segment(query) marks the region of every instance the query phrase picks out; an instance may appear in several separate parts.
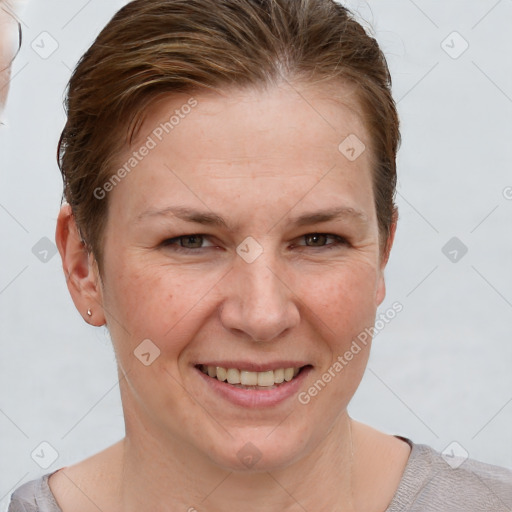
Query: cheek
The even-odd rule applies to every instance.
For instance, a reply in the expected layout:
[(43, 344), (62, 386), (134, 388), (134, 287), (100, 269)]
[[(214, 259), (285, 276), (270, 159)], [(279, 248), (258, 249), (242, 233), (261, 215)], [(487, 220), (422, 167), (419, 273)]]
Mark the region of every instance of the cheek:
[(302, 296), (306, 305), (322, 322), (325, 327), (326, 337), (342, 347), (348, 343), (368, 326), (373, 325), (376, 310), (375, 295), (376, 272), (373, 266), (365, 262), (359, 262), (352, 265), (333, 267), (331, 271), (326, 270), (311, 276), (304, 282)]
[(374, 325), (376, 306), (374, 298), (376, 277), (375, 268), (366, 262), (332, 270), (328, 277), (317, 275), (309, 284), (306, 306), (312, 310), (315, 315), (310, 315), (314, 322), (312, 336), (318, 343), (321, 351), (328, 352), (329, 356), (322, 359), (322, 365), (319, 369), (318, 379), (298, 397), (300, 403), (307, 406), (313, 415), (322, 415), (327, 423), (331, 422), (341, 411), (345, 410), (356, 391), (364, 374), (369, 356), (371, 343), (368, 328)]
[[(192, 341), (200, 330), (205, 337), (209, 328), (218, 328), (207, 320), (215, 315), (219, 300), (227, 295), (217, 293), (223, 289), (222, 278), (227, 269), (207, 272), (199, 268), (167, 265), (143, 264), (137, 257), (124, 254), (117, 258), (117, 264), (110, 264), (106, 271), (109, 277), (105, 293), (105, 307), (112, 339), (117, 342), (116, 352), (123, 358), (129, 357), (135, 348), (145, 339), (151, 339), (163, 353), (178, 355)], [(312, 339), (317, 338), (331, 351), (333, 359), (343, 353), (357, 335), (373, 323), (375, 316), (375, 267), (362, 258), (345, 264), (341, 263), (322, 266), (316, 264), (299, 272), (289, 274), (292, 293), (289, 299), (297, 304), (297, 308), (301, 308), (302, 328), (310, 331)]]
[(113, 328), (118, 332), (118, 338), (112, 333), (112, 339), (122, 340), (121, 350), (132, 351), (143, 339), (150, 339), (163, 351), (180, 351), (186, 344), (199, 324), (198, 317), (201, 311), (201, 304), (208, 304), (208, 290), (212, 289), (221, 276), (197, 271), (184, 269), (177, 266), (145, 265), (127, 257), (121, 257), (118, 261), (123, 262), (108, 269), (109, 279), (105, 295), (105, 308), (112, 318)]

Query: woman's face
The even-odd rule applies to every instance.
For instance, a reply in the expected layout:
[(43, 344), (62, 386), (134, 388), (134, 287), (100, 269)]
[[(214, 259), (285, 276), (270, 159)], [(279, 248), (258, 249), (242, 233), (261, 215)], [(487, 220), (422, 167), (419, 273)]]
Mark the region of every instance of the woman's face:
[[(121, 389), (128, 435), (176, 445), (228, 469), (249, 467), (259, 457), (258, 468), (283, 467), (315, 448), (341, 418), (362, 377), (369, 354), (366, 346), (339, 372), (332, 367), (347, 352), (356, 336), (374, 323), (375, 313), (385, 294), (370, 165), (369, 136), (355, 111), (354, 99), (347, 88), (346, 100), (353, 110), (331, 100), (327, 88), (282, 85), (263, 92), (248, 90), (219, 94), (207, 93), (164, 99), (149, 110), (137, 140), (117, 163), (124, 168), (106, 188), (110, 204), (104, 240), (104, 278), (100, 297), (122, 374)], [(240, 389), (202, 373), (199, 364), (246, 370), (307, 367), (293, 379), (271, 389)], [(307, 390), (328, 372), (332, 379), (315, 394)]]

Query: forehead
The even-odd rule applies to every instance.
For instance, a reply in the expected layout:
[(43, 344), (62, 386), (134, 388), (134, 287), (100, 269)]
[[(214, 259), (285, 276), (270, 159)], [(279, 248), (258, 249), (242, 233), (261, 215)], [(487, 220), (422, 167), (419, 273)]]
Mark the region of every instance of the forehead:
[[(155, 101), (147, 111), (137, 137), (118, 164), (126, 162), (134, 151), (150, 146), (130, 175), (115, 193), (124, 195), (122, 203), (136, 215), (158, 202), (163, 207), (169, 207), (168, 200), (177, 199), (178, 191), (185, 192), (196, 200), (207, 197), (211, 205), (222, 206), (228, 198), (234, 200), (245, 194), (262, 203), (279, 197), (285, 191), (295, 199), (307, 190), (316, 190), (309, 197), (312, 206), (315, 202), (329, 200), (333, 202), (343, 194), (349, 203), (351, 194), (372, 196), (370, 165), (369, 139), (353, 89), (338, 86), (335, 95), (331, 86), (321, 86), (284, 84), (263, 89), (239, 89), (168, 96)], [(137, 193), (127, 194), (126, 187)]]
[(352, 133), (358, 135), (360, 139), (367, 139), (361, 108), (354, 87), (340, 82), (321, 85), (283, 82), (279, 85), (240, 88), (232, 87), (214, 91), (202, 91), (194, 93), (159, 97), (144, 112), (144, 121), (139, 132), (138, 143), (142, 142), (148, 133), (159, 139), (157, 143), (175, 141), (174, 153), (179, 154), (181, 136), (197, 137), (197, 142), (207, 145), (212, 142), (209, 154), (216, 149), (226, 155), (226, 149), (246, 157), (258, 152), (263, 144), (265, 150), (270, 151), (279, 145), (284, 149), (294, 145), (306, 151), (311, 150), (311, 146), (303, 147), (302, 142), (306, 136), (318, 146), (320, 142), (325, 148), (337, 150), (340, 139)]

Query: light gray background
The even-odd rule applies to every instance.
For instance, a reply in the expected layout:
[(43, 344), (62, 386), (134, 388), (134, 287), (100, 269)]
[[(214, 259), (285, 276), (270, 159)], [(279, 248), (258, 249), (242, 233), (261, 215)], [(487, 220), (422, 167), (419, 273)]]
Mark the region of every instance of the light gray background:
[[(405, 309), (376, 337), (368, 370), (349, 408), (353, 417), (389, 433), (402, 435), (442, 450), (455, 440), (474, 458), (512, 468), (512, 187), (512, 141), (511, 0), (452, 1), (418, 0), (347, 2), (371, 25), (389, 60), (402, 126), (403, 143), (398, 158), (400, 223), (387, 274), (388, 294), (382, 312), (397, 300)], [(0, 221), (2, 242), (0, 280), (1, 361), (0, 376), (0, 510), (6, 510), (9, 493), (23, 482), (82, 459), (118, 441), (124, 433), (113, 351), (105, 329), (89, 327), (76, 311), (67, 290), (58, 253), (43, 264), (31, 250), (44, 236), (53, 241), (61, 193), (61, 180), (55, 158), (57, 141), (65, 120), (62, 105), (64, 88), (76, 61), (123, 2), (119, 0), (48, 0), (41, 2), (32, 1), (23, 16), (24, 45), (15, 65), (7, 112), (10, 127), (0, 129)], [(59, 452), (56, 460), (48, 469), (39, 468), (30, 455), (44, 440)], [(455, 30), (470, 44), (467, 50), (455, 60), (445, 52), (441, 43)], [(443, 246), (455, 235), (468, 248), (467, 254), (454, 264), (442, 253)], [(45, 60), (30, 45), (50, 44), (46, 31), (58, 44), (57, 50)], [(446, 42), (452, 54), (462, 48), (463, 41), (452, 35)]]

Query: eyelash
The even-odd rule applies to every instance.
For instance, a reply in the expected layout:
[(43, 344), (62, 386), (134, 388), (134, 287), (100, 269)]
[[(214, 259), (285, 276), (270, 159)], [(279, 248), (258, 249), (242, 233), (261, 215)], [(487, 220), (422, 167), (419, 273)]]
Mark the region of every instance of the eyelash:
[[(206, 247), (201, 247), (192, 249), (179, 246), (177, 242), (184, 239), (196, 237), (208, 238), (210, 236), (203, 234), (190, 234), (164, 240), (160, 245), (163, 247), (170, 247), (173, 251), (185, 253), (196, 253), (201, 249), (208, 248)], [(303, 235), (298, 238), (304, 238), (310, 236), (323, 236), (334, 239), (334, 243), (329, 244), (322, 246), (313, 246), (301, 245), (297, 247), (330, 250), (340, 246), (350, 246), (349, 242), (344, 238), (340, 236), (326, 233), (318, 233), (314, 232)], [(208, 247), (212, 248), (214, 247), (210, 246)]]

